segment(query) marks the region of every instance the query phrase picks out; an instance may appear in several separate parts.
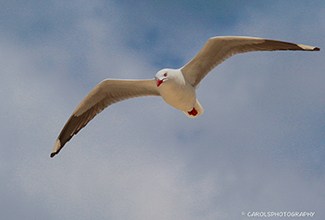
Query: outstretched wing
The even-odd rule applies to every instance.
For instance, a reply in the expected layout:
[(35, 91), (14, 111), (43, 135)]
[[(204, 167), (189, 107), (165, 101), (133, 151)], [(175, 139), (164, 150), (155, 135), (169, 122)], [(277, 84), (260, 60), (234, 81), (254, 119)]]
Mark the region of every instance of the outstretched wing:
[(315, 47), (292, 43), (280, 41), (257, 38), (247, 37), (216, 37), (209, 39), (200, 52), (187, 64), (181, 68), (182, 73), (187, 81), (194, 86), (197, 86), (199, 83), (211, 70), (224, 61), (234, 55), (241, 53), (256, 51), (264, 51), (287, 50), (296, 50), (315, 51), (319, 51), (319, 48)]
[(137, 97), (148, 96), (160, 96), (160, 93), (158, 92), (155, 80), (109, 80), (111, 79), (103, 81), (92, 90), (82, 101), (77, 107), (65, 125), (58, 137), (55, 144), (50, 156), (53, 157), (61, 150), (68, 141), (84, 127), (86, 126), (89, 121), (93, 119), (96, 115), (102, 111), (111, 104), (128, 99)]

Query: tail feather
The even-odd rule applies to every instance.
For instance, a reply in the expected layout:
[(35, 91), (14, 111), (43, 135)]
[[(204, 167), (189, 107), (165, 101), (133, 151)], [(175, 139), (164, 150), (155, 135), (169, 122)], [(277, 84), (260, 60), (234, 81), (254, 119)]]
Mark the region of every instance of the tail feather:
[(185, 115), (191, 118), (195, 118), (201, 115), (204, 111), (201, 105), (197, 99), (196, 102), (194, 106), (194, 108), (196, 111), (197, 112), (196, 115), (191, 114), (187, 111), (183, 111)]

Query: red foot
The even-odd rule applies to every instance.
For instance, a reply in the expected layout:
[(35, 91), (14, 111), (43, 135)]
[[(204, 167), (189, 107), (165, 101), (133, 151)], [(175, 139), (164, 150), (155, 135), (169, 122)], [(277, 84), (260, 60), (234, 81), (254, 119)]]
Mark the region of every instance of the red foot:
[(190, 115), (196, 116), (198, 112), (197, 111), (194, 107), (192, 110), (187, 113)]

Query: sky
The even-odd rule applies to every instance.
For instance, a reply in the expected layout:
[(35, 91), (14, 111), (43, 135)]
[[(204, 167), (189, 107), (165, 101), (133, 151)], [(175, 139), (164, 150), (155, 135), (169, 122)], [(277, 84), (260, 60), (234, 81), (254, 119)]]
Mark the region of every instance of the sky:
[[(289, 217), (295, 219), (323, 219), (325, 215), (325, 135), (325, 101), (324, 74), (325, 4), (324, 0), (306, 1), (177, 1), (88, 0), (10, 1), (0, 0), (0, 115), (1, 119), (0, 132), (0, 207), (1, 219), (65, 220), (102, 219), (162, 220), (171, 219), (195, 220), (258, 219), (269, 217), (252, 217), (252, 213), (314, 213), (312, 217)], [(168, 105), (159, 97), (137, 98), (112, 105), (101, 113), (73, 138), (55, 158), (49, 157), (57, 136), (78, 104), (98, 83), (107, 78), (122, 79), (151, 79), (161, 68), (180, 68), (194, 57), (211, 36), (251, 36), (292, 42), (320, 47), (321, 52), (258, 52), (236, 55), (215, 68), (201, 83), (197, 96), (205, 111), (196, 119), (188, 118), (180, 111)], [(272, 216), (268, 219), (284, 219)]]

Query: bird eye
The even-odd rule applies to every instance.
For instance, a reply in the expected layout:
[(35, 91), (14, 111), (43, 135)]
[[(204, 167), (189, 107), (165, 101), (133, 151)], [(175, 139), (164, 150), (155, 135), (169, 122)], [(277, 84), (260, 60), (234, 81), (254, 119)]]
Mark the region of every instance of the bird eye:
[(167, 75), (167, 73), (164, 73), (164, 77), (168, 76)]

